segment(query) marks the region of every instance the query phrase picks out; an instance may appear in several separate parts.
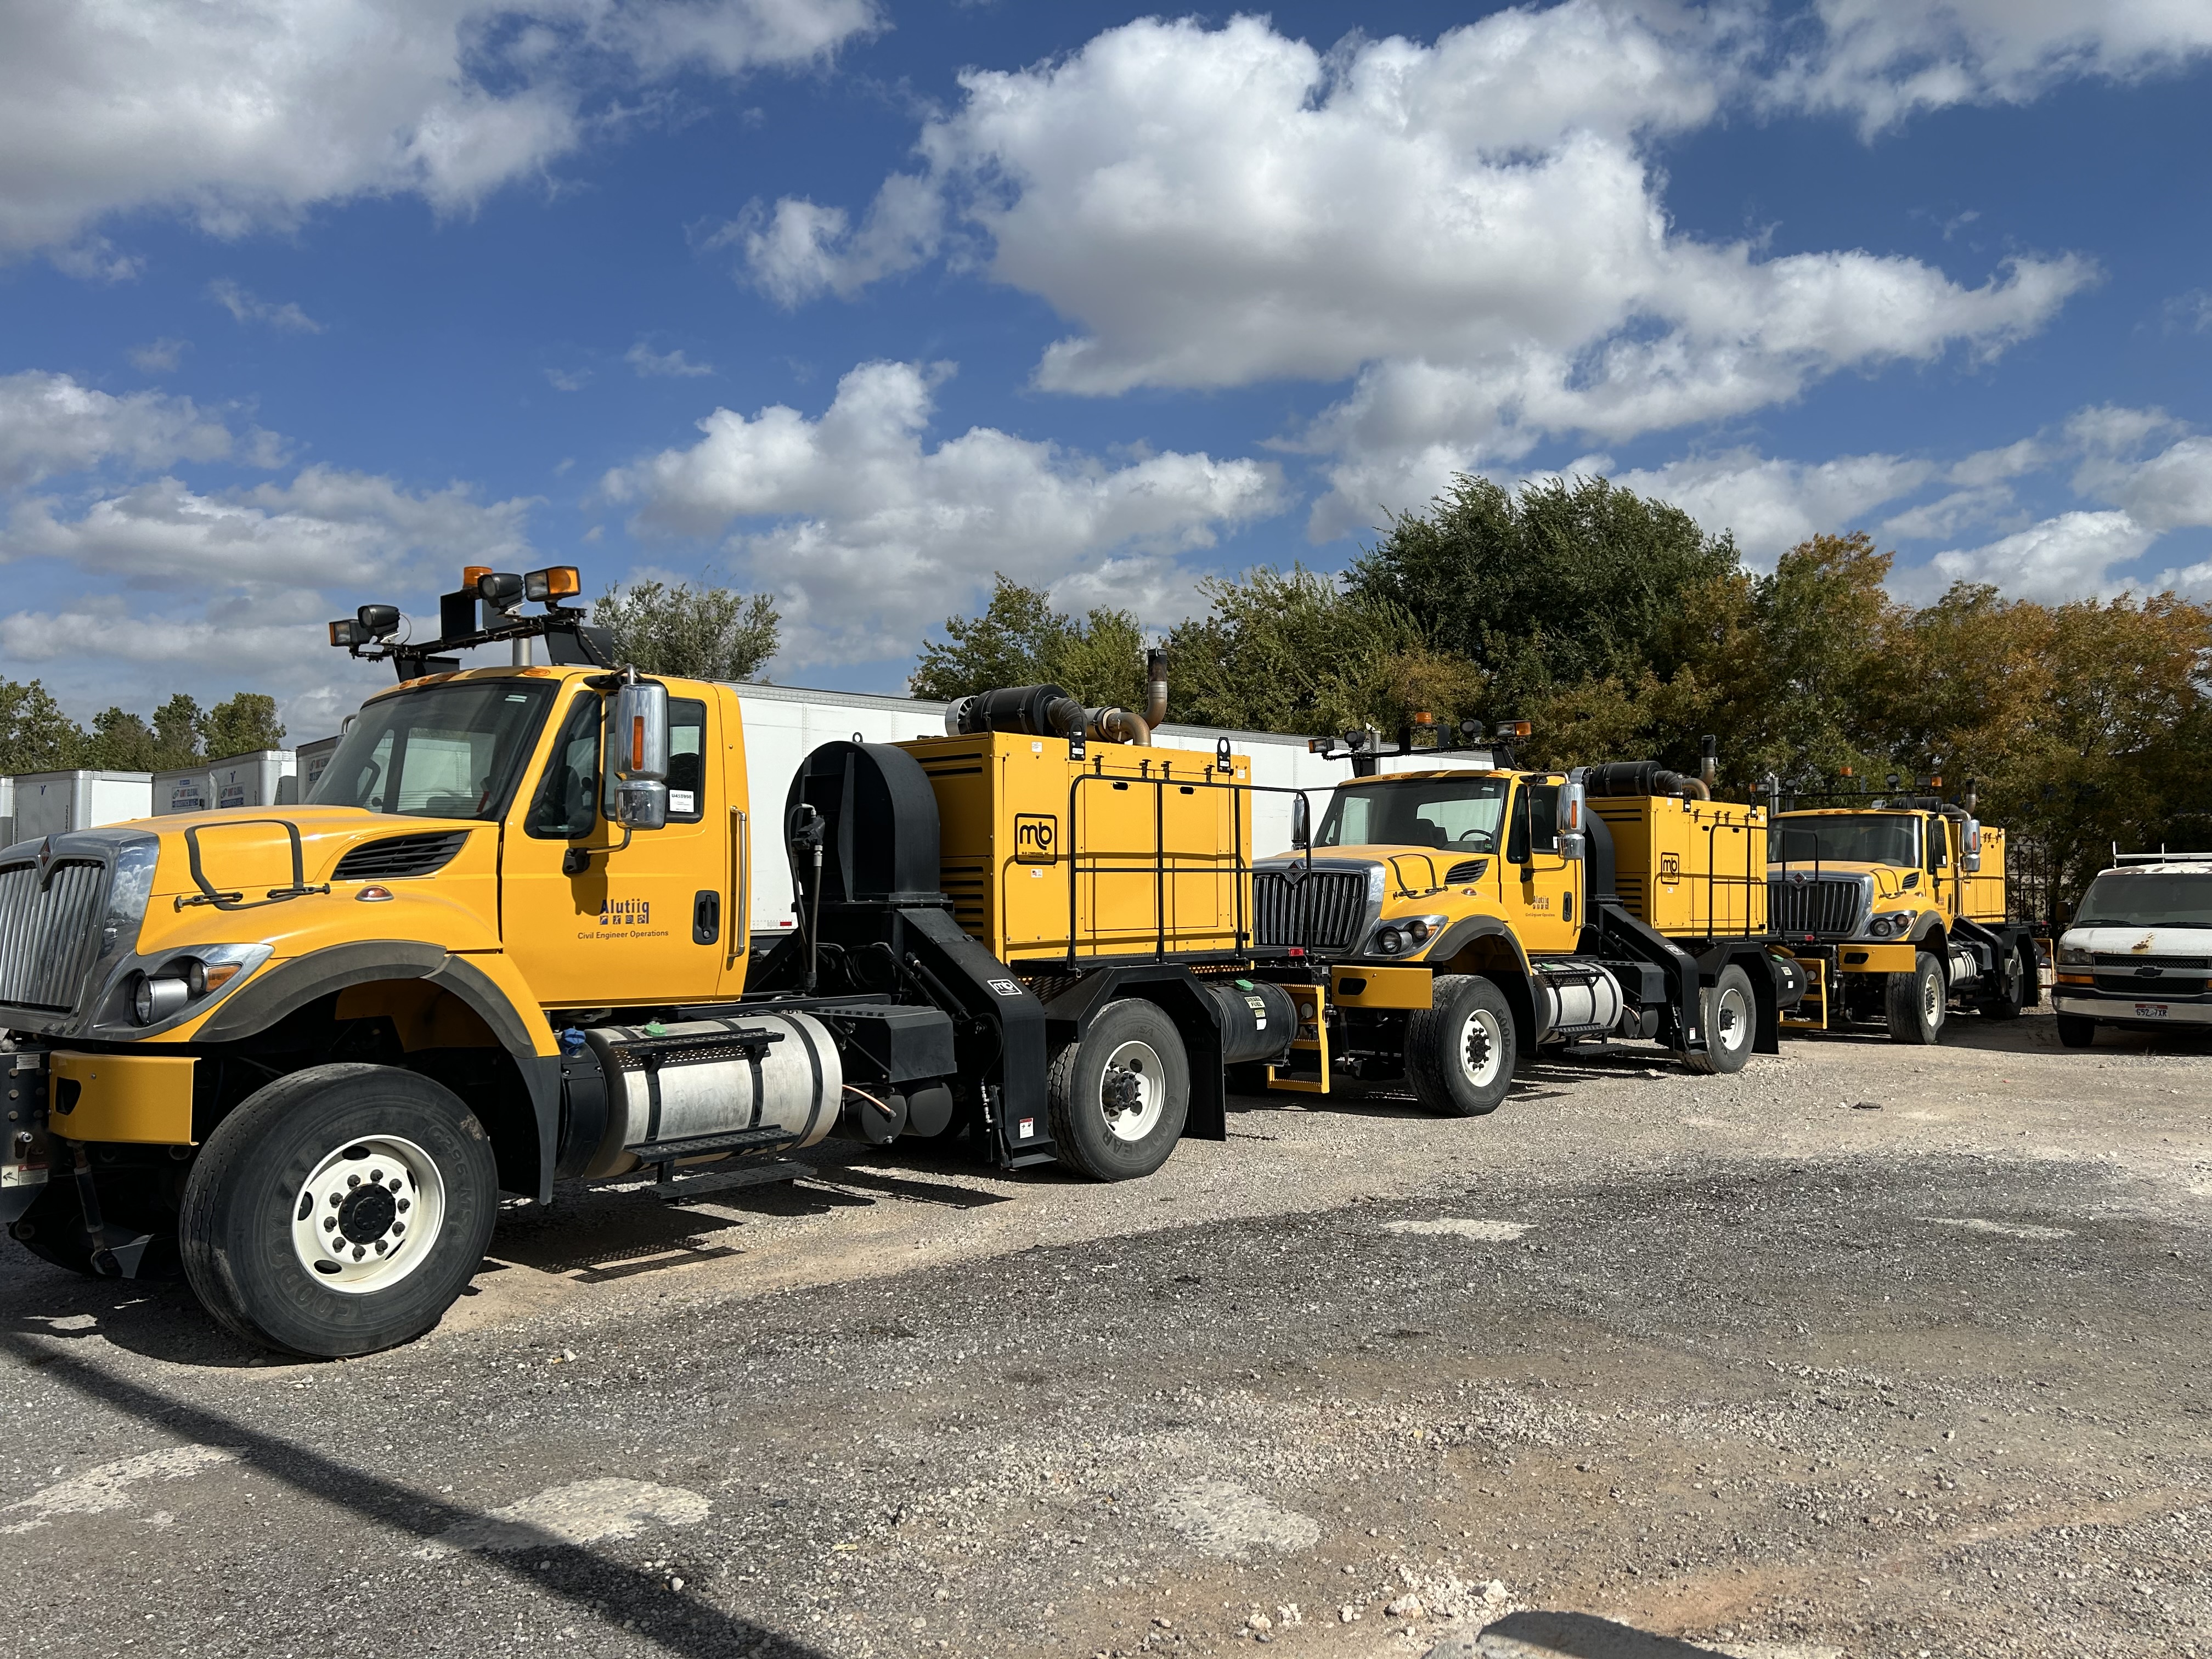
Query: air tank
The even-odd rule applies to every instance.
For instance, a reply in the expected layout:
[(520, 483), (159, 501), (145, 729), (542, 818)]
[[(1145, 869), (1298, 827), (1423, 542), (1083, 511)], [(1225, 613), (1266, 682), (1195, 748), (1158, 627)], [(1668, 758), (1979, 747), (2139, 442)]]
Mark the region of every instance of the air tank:
[(1534, 976), (1538, 1020), (1544, 1034), (1598, 1035), (1610, 1033), (1621, 1025), (1625, 1001), (1620, 984), (1608, 969), (1594, 963), (1578, 962), (1554, 966), (1539, 963)]
[[(844, 1091), (840, 1055), (831, 1032), (810, 1014), (795, 1012), (684, 1022), (665, 1026), (601, 1026), (582, 1033), (604, 1080), (605, 1121), (588, 1161), (564, 1157), (563, 1164), (587, 1179), (620, 1175), (649, 1160), (654, 1146), (744, 1131), (774, 1130), (781, 1133), (742, 1147), (746, 1152), (786, 1152), (813, 1146), (836, 1127)], [(586, 1111), (571, 1079), (571, 1121), (580, 1121)]]
[(1286, 1054), (1296, 1028), (1296, 1009), (1291, 999), (1281, 986), (1266, 981), (1210, 979), (1200, 981), (1218, 1011), (1224, 1065), (1279, 1061)]

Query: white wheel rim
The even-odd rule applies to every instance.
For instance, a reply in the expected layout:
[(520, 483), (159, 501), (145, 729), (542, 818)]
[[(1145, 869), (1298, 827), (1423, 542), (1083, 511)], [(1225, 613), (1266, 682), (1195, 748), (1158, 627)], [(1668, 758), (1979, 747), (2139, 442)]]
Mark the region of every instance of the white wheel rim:
[(1749, 1005), (1742, 991), (1733, 986), (1723, 990), (1716, 1000), (1715, 1017), (1719, 1041), (1723, 1048), (1731, 1054), (1743, 1047), (1749, 1039), (1751, 1023)]
[(373, 1136), (349, 1141), (324, 1157), (295, 1197), (290, 1220), (295, 1254), (317, 1284), (340, 1293), (362, 1294), (385, 1290), (413, 1272), (434, 1249), (446, 1209), (445, 1187), (434, 1161), (417, 1145), (397, 1136)]
[(1461, 1030), (1456, 1054), (1464, 1078), (1474, 1088), (1486, 1088), (1497, 1079), (1503, 1060), (1502, 1029), (1494, 1012), (1479, 1008), (1470, 1012)]
[(1942, 978), (1940, 973), (1932, 972), (1923, 975), (1922, 995), (1923, 1018), (1931, 1026), (1940, 1023), (1944, 994)]
[(1132, 1041), (1122, 1043), (1109, 1056), (1100, 1080), (1100, 1106), (1110, 1133), (1117, 1139), (1129, 1143), (1142, 1140), (1158, 1125), (1164, 1112), (1166, 1090), (1164, 1068), (1158, 1053), (1146, 1042)]

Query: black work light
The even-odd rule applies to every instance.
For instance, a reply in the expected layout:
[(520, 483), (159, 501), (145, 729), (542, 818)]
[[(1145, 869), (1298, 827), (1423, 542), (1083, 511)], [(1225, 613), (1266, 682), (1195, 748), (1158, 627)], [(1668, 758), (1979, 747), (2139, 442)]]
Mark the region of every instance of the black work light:
[(356, 612), (356, 623), (362, 635), (368, 639), (387, 638), (398, 631), (402, 615), (398, 606), (388, 605), (364, 605)]
[(525, 593), (525, 581), (521, 574), (494, 571), (479, 575), (475, 582), (478, 598), (493, 609), (502, 611), (510, 610), (523, 599)]

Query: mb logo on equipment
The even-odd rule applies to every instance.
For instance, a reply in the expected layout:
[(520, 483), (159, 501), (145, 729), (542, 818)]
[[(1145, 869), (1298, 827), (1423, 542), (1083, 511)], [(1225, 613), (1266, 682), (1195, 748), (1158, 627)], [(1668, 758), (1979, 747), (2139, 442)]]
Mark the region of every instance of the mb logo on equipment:
[(1021, 813), (1016, 817), (1016, 862), (1022, 864), (1050, 864), (1055, 861), (1057, 847), (1057, 818), (1050, 814)]

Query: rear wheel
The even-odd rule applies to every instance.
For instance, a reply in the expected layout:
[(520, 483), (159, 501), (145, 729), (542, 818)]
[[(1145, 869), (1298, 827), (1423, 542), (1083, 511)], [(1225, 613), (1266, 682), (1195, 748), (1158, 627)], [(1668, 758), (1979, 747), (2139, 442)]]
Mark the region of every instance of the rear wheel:
[(280, 1351), (324, 1358), (365, 1353), (408, 1341), (433, 1328), (476, 1273), (494, 1228), (497, 1185), (495, 1164), (483, 1126), (454, 1095), (432, 1080), (398, 1068), (347, 1063), (319, 1066), (283, 1078), (256, 1093), (217, 1126), (194, 1166), (185, 1191), (179, 1233), (186, 1278), (209, 1314), (240, 1337)]
[(1918, 952), (1912, 971), (1887, 975), (1885, 1010), (1890, 1036), (1898, 1042), (1925, 1046), (1938, 1042), (1945, 1019), (1948, 993), (1944, 959), (1931, 952)]
[(1081, 1038), (1063, 1047), (1049, 1068), (1047, 1102), (1057, 1158), (1097, 1181), (1118, 1181), (1148, 1176), (1164, 1164), (1181, 1137), (1187, 1117), (1189, 1091), (1188, 1063), (1180, 1033), (1170, 1016), (1156, 1004), (1134, 998), (1107, 1003)]
[(2090, 1018), (2061, 1012), (2056, 1015), (2056, 1024), (2058, 1038), (2062, 1046), (2071, 1048), (2087, 1048), (2093, 1045), (2096, 1024)]
[(1998, 1019), (2014, 1019), (2031, 1001), (2028, 988), (2033, 982), (2022, 953), (2016, 951), (2008, 953), (2000, 963), (1996, 975), (1996, 988), (1978, 1004), (1981, 1012), (1987, 1017)]
[(1474, 1116), (1493, 1112), (1510, 1090), (1516, 1060), (1516, 1042), (1510, 1007), (1502, 990), (1491, 979), (1472, 975), (1439, 975), (1434, 981), (1432, 1007), (1411, 1012), (1407, 1023), (1407, 1077), (1418, 1098), (1427, 1109), (1443, 1115)]
[(1714, 985), (1701, 991), (1701, 1018), (1708, 1047), (1703, 1051), (1685, 1051), (1680, 1056), (1689, 1071), (1707, 1074), (1731, 1074), (1742, 1070), (1751, 1054), (1757, 1028), (1757, 1006), (1750, 979), (1741, 966), (1731, 965), (1722, 969)]

